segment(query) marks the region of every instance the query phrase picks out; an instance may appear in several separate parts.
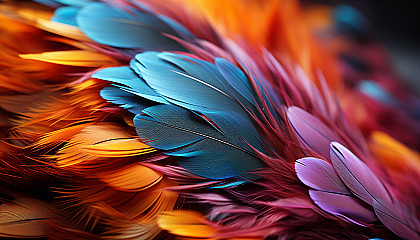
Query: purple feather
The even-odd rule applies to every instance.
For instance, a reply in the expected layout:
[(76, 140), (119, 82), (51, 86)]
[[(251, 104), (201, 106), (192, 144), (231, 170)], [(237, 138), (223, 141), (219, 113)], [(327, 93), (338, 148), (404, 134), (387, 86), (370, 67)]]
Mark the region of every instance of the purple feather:
[(309, 192), (312, 200), (323, 210), (335, 215), (356, 223), (363, 222), (368, 223), (377, 220), (371, 208), (370, 209), (358, 199), (354, 198), (350, 192), (340, 179), (332, 166), (325, 161), (315, 158), (303, 158), (296, 161), (295, 168), (298, 178), (306, 185), (314, 189)]
[(327, 159), (329, 158), (330, 144), (333, 141), (338, 141), (342, 139), (322, 122), (317, 118), (311, 114), (298, 107), (294, 106), (288, 108), (287, 112), (287, 116), (290, 122), (301, 145), (326, 158)]
[(371, 208), (369, 208), (363, 204), (357, 199), (351, 196), (343, 195), (332, 193), (314, 190), (310, 190), (309, 194), (312, 200), (322, 209), (332, 214), (337, 216), (342, 217), (354, 223), (363, 225), (359, 221), (368, 223), (376, 221), (377, 219)]
[(360, 199), (373, 206), (376, 214), (383, 224), (396, 234), (405, 239), (420, 239), (420, 224), (416, 217), (408, 211), (406, 206), (400, 204), (396, 201), (395, 197), (372, 171), (369, 167), (358, 158), (349, 150), (337, 142), (333, 142), (331, 145), (331, 161), (334, 168), (342, 180), (355, 196), (359, 197)]
[(295, 168), (298, 178), (306, 185), (312, 188), (317, 190), (337, 193), (350, 195), (350, 193), (338, 176), (334, 169), (330, 164), (323, 160), (315, 158), (308, 157), (297, 160), (295, 164)]
[(331, 147), (330, 158), (333, 166), (344, 183), (348, 186), (352, 193), (367, 203), (371, 205), (376, 201), (385, 204), (383, 205), (388, 205), (392, 203), (392, 201), (389, 193), (383, 184), (367, 165), (358, 158), (349, 150), (337, 142), (332, 142)]
[[(395, 217), (387, 213), (383, 206), (374, 203), (375, 212), (378, 217), (383, 224), (389, 229), (397, 235), (404, 239), (420, 239), (419, 233), (420, 228), (420, 224), (418, 220), (414, 216), (410, 216), (410, 213), (403, 211), (400, 209), (396, 209), (391, 213), (398, 216)], [(399, 219), (405, 219), (402, 221)]]

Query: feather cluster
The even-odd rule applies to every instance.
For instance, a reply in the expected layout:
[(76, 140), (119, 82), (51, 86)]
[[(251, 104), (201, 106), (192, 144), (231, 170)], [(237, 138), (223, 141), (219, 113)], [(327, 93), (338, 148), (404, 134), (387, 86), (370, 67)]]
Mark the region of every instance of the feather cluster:
[[(277, 0), (188, 1), (128, 0), (39, 0), (35, 1), (6, 1), (0, 4), (0, 176), (0, 238), (94, 239), (225, 239), (229, 240), (286, 239), (420, 239), (420, 158), (417, 152), (420, 148), (420, 99), (403, 87), (396, 77), (385, 79), (373, 72), (368, 79), (351, 63), (343, 46), (353, 46), (362, 56), (365, 52), (352, 35), (322, 38), (323, 44), (311, 34), (317, 21), (323, 22), (324, 31), (342, 33), (349, 26), (365, 38), (368, 20), (357, 10), (348, 6), (300, 8), (297, 1)], [(366, 57), (361, 59), (367, 65), (379, 64)]]

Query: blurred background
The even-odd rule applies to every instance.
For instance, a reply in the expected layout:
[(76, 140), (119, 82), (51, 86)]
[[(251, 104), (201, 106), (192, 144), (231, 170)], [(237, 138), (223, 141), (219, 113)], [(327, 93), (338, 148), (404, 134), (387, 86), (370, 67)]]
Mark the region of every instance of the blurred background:
[(323, 4), (331, 6), (337, 6), (341, 4), (345, 4), (353, 7), (357, 9), (371, 22), (372, 26), (366, 30), (371, 32), (371, 37), (380, 43), (386, 50), (389, 55), (392, 67), (401, 81), (410, 88), (418, 95), (420, 95), (420, 9), (417, 1), (410, 1), (406, 0), (400, 1), (384, 1), (362, 0), (319, 0), (315, 1), (311, 0), (301, 0), (303, 6), (311, 6), (315, 3), (319, 4)]

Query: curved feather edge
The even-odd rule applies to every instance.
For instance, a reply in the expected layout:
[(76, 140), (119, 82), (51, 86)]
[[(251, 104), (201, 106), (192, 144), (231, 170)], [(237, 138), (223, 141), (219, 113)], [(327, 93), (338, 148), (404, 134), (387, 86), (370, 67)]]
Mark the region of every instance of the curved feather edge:
[(67, 6), (65, 7), (61, 7), (55, 10), (53, 16), (51, 17), (51, 21), (62, 23), (70, 25), (77, 26), (76, 17), (77, 14), (79, 9), (75, 7)]
[(420, 237), (420, 223), (414, 215), (408, 211), (408, 207), (399, 203), (393, 194), (386, 187), (370, 168), (358, 158), (350, 151), (338, 142), (331, 142), (331, 163), (341, 179), (351, 191), (356, 196), (370, 205), (374, 207), (376, 214), (383, 224), (400, 237), (407, 239), (416, 239)]
[(298, 178), (306, 185), (314, 189), (309, 191), (309, 194), (312, 200), (323, 210), (332, 214), (360, 225), (365, 225), (362, 223), (368, 223), (376, 221), (377, 219), (372, 209), (369, 209), (369, 205), (367, 205), (353, 196), (352, 195), (336, 173), (331, 165), (325, 161), (320, 159), (307, 157), (297, 160), (295, 164), (295, 168)]
[(330, 143), (333, 141), (340, 141), (341, 139), (337, 134), (333, 132), (330, 128), (313, 115), (298, 107), (292, 106), (287, 109), (287, 116), (301, 145), (324, 157), (328, 160), (330, 153)]
[[(254, 112), (254, 106), (227, 81), (216, 65), (209, 62), (189, 57), (181, 54), (177, 54), (166, 52), (161, 53), (155, 52), (147, 52), (136, 55), (135, 60), (130, 63), (131, 68), (157, 93), (171, 103), (191, 110), (203, 112), (214, 111), (225, 111), (227, 110), (235, 112), (248, 119), (248, 111)], [(226, 77), (237, 77), (237, 74), (226, 74), (227, 68), (224, 72)], [(234, 79), (230, 81), (245, 81), (240, 79)], [(233, 64), (228, 66), (232, 68)]]
[[(157, 93), (142, 79), (131, 69), (127, 66), (123, 66), (121, 67), (115, 67), (105, 68), (98, 71), (92, 75), (92, 78), (96, 78), (108, 81), (113, 83), (113, 86), (118, 87), (122, 91), (126, 92), (128, 97), (130, 93), (133, 97), (138, 96), (154, 102), (159, 103), (168, 104), (168, 102)], [(105, 99), (112, 101), (112, 95), (119, 95), (116, 93), (108, 96), (104, 96)], [(122, 102), (118, 104), (123, 104)], [(138, 103), (141, 104), (141, 102)]]
[[(77, 24), (84, 33), (90, 38), (96, 42), (114, 47), (143, 49), (152, 50), (176, 50), (181, 51), (185, 50), (179, 43), (165, 35), (177, 35), (177, 33), (167, 24), (168, 20), (164, 21), (160, 19), (157, 15), (145, 10), (130, 9), (130, 13), (118, 8), (101, 3), (91, 3), (80, 9), (76, 17)], [(176, 28), (182, 28), (182, 25), (177, 25)]]

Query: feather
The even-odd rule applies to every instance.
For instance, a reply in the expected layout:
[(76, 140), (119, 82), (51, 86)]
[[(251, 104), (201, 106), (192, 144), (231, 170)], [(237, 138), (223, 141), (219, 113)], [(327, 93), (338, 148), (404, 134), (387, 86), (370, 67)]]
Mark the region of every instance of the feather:
[(376, 221), (377, 219), (375, 215), (372, 210), (365, 206), (357, 199), (353, 197), (344, 195), (319, 191), (310, 190), (309, 194), (311, 198), (319, 207), (325, 211), (354, 223), (364, 226), (364, 223), (371, 223)]
[(42, 61), (52, 63), (67, 65), (73, 66), (88, 67), (99, 67), (108, 65), (115, 65), (118, 63), (114, 59), (107, 56), (103, 54), (84, 50), (70, 50), (68, 51), (63, 51), (47, 52), (36, 54), (20, 54), (19, 56), (24, 59), (29, 59)]
[[(53, 0), (17, 1), (7, 0), (0, 4), (0, 193), (1, 199), (17, 199), (0, 204), (0, 232), (0, 238), (101, 239), (208, 239), (244, 240), (257, 239), (368, 239), (372, 237), (418, 239), (420, 192), (418, 154), (392, 140), (385, 139), (386, 143), (373, 139), (379, 149), (370, 146), (375, 158), (371, 157), (365, 140), (371, 137), (372, 129), (381, 129), (414, 148), (418, 141), (416, 121), (419, 100), (392, 82), (394, 78), (385, 65), (369, 66), (378, 59), (374, 40), (364, 45), (349, 39), (335, 41), (326, 40), (323, 49), (313, 40), (296, 1), (222, 0), (144, 0), (142, 4), (135, 0)], [(348, 40), (358, 59), (372, 70), (368, 82), (361, 78), (367, 74), (349, 69), (347, 60), (338, 59), (344, 66), (342, 87), (336, 96), (330, 90), (341, 84), (334, 58), (327, 50), (338, 50), (338, 56), (354, 55), (353, 51), (341, 52)], [(352, 100), (343, 113), (340, 105), (347, 94), (357, 97), (362, 109), (356, 118), (349, 109), (357, 108)], [(344, 12), (340, 23), (362, 31), (355, 17)], [(53, 200), (63, 209), (58, 217), (48, 203), (39, 201), (34, 198)], [(38, 219), (44, 207), (52, 212), (52, 217)], [(6, 218), (18, 218), (13, 224), (1, 222)], [(29, 196), (28, 201), (17, 205), (22, 196)], [(364, 135), (351, 125), (357, 122)], [(353, 154), (334, 141), (342, 142)]]
[(335, 169), (342, 180), (349, 188), (352, 192), (364, 201), (371, 205), (377, 201), (384, 203), (385, 205), (390, 204), (393, 200), (384, 185), (368, 166), (359, 159), (351, 152), (339, 143), (333, 142), (331, 145), (331, 161)]
[(155, 221), (157, 216), (160, 212), (172, 210), (177, 200), (178, 194), (173, 192), (163, 190), (167, 187), (176, 186), (177, 184), (165, 178), (149, 188), (140, 191), (121, 191), (113, 188), (99, 181), (88, 180), (91, 182), (81, 181), (82, 185), (76, 183), (70, 188), (56, 190), (63, 194), (63, 198), (70, 207), (81, 207), (85, 211), (79, 212), (79, 217), (90, 214), (96, 215), (96, 217), (100, 217), (104, 214), (112, 217), (123, 218), (140, 222), (151, 223)]
[(212, 235), (216, 233), (216, 229), (209, 225), (202, 214), (197, 212), (192, 211), (180, 210), (175, 211), (162, 213), (159, 217), (157, 221), (159, 227), (170, 232), (171, 233), (177, 235), (190, 237), (197, 238), (211, 238)]
[(368, 166), (359, 159), (351, 152), (339, 143), (333, 142), (331, 145), (331, 161), (336, 171), (342, 180), (351, 191), (355, 195), (370, 205), (374, 207), (376, 215), (391, 231), (403, 238), (408, 239), (414, 239), (420, 237), (420, 222), (408, 211), (407, 207), (400, 204), (395, 197), (386, 187)]
[(90, 155), (100, 157), (125, 157), (136, 156), (144, 154), (151, 153), (155, 152), (156, 150), (146, 145), (141, 142), (136, 138), (128, 138), (124, 139), (108, 139), (101, 142), (90, 145), (86, 145), (84, 148), (85, 152)]
[(51, 89), (46, 89), (38, 93), (30, 94), (20, 94), (0, 96), (0, 107), (10, 112), (15, 113), (28, 112), (35, 108), (37, 103), (38, 104), (43, 101), (50, 101), (58, 94)]
[(101, 239), (118, 240), (142, 240), (155, 239), (162, 230), (154, 223), (141, 223), (137, 221), (132, 221), (124, 219), (113, 217), (115, 218), (105, 218), (104, 221), (105, 229), (104, 233), (101, 237)]
[(154, 105), (153, 102), (148, 101), (128, 92), (115, 87), (106, 87), (101, 90), (100, 94), (102, 98), (107, 100), (107, 101), (118, 105), (122, 108), (126, 109), (132, 113), (137, 114), (141, 114), (142, 110), (150, 106)]
[(54, 15), (51, 17), (51, 21), (77, 26), (76, 17), (78, 10), (79, 9), (75, 7), (71, 7), (67, 6), (69, 7), (63, 7), (59, 8), (54, 11)]
[(372, 210), (362, 202), (356, 198), (354, 198), (342, 181), (340, 179), (338, 175), (330, 164), (320, 159), (312, 158), (303, 158), (296, 161), (295, 167), (298, 178), (306, 185), (314, 189), (309, 191), (309, 194), (312, 200), (321, 208), (325, 211), (337, 216), (342, 217), (356, 223), (361, 221), (367, 223), (373, 222), (377, 220)]
[(230, 112), (221, 112), (207, 113), (206, 117), (210, 119), (217, 127), (211, 125), (202, 118), (184, 109), (178, 107), (167, 105), (159, 105), (142, 110), (147, 116), (137, 115), (134, 119), (134, 123), (138, 134), (141, 140), (147, 142), (148, 145), (160, 149), (165, 150), (168, 155), (187, 157), (179, 160), (181, 165), (193, 173), (207, 178), (220, 179), (232, 177), (249, 178), (254, 179), (256, 176), (248, 171), (254, 171), (265, 166), (250, 147), (261, 149), (258, 133), (249, 122), (237, 114)]
[(372, 140), (369, 144), (369, 148), (373, 155), (384, 164), (393, 170), (397, 170), (403, 172), (405, 168), (415, 169), (415, 171), (420, 173), (420, 154), (417, 152), (412, 150), (400, 142), (383, 132), (374, 131), (371, 136)]
[(330, 142), (335, 141), (339, 141), (342, 139), (322, 122), (314, 116), (302, 109), (298, 107), (289, 107), (287, 111), (287, 116), (298, 139), (302, 146), (309, 149), (315, 153), (328, 159), (330, 155)]
[(220, 72), (228, 84), (236, 90), (244, 97), (248, 100), (248, 102), (255, 105), (257, 101), (255, 100), (256, 96), (254, 94), (253, 88), (248, 79), (246, 75), (241, 70), (231, 63), (225, 59), (221, 58), (216, 58), (215, 61), (217, 68)]
[(50, 20), (52, 14), (43, 10), (35, 9), (37, 10), (31, 9), (23, 8), (18, 10), (18, 15), (23, 18), (31, 22), (35, 26), (40, 29), (65, 37), (67, 37), (81, 41), (88, 42), (92, 42), (92, 40), (85, 35), (77, 26), (67, 24), (53, 21)]
[(72, 240), (76, 239), (93, 240), (100, 240), (100, 237), (95, 234), (94, 234), (67, 226), (64, 226), (59, 223), (54, 223), (48, 222), (48, 226), (47, 239), (52, 240)]
[(56, 165), (62, 168), (70, 169), (76, 171), (85, 171), (90, 170), (94, 172), (95, 170), (83, 166), (101, 162), (118, 165), (118, 161), (105, 161), (106, 158), (110, 158), (121, 159), (122, 157), (135, 156), (154, 152), (155, 150), (140, 141), (124, 131), (124, 128), (109, 124), (95, 124), (81, 129), (77, 129), (81, 131), (72, 137), (65, 146), (58, 150), (57, 154), (50, 157), (56, 159)]
[(406, 206), (401, 205), (392, 194), (370, 168), (345, 147), (336, 142), (331, 142), (331, 158), (332, 165), (322, 160), (314, 158), (305, 158), (301, 159), (296, 162), (296, 171), (300, 180), (307, 185), (315, 189), (309, 192), (311, 197), (317, 205), (327, 212), (350, 219), (372, 222), (375, 218), (370, 210), (354, 199), (355, 196), (373, 207), (374, 212), (379, 219), (383, 224), (400, 237), (407, 239), (413, 239), (419, 236), (420, 223), (414, 216), (410, 214)]
[[(184, 55), (169, 53), (146, 52), (135, 56), (136, 62), (131, 66), (149, 86), (169, 102), (189, 109), (203, 112), (208, 111), (212, 111), (229, 110), (237, 113), (245, 117), (248, 115), (241, 104), (247, 102), (224, 78), (215, 65), (201, 60), (191, 58)], [(231, 81), (243, 81), (235, 78), (236, 79)]]
[(48, 226), (47, 239), (52, 240), (72, 240), (76, 239), (93, 240), (98, 240), (101, 238), (100, 237), (94, 234), (67, 226), (63, 226), (63, 225), (57, 222), (53, 223), (52, 222), (48, 222)]
[(111, 172), (106, 172), (102, 174), (99, 174), (99, 179), (104, 182), (108, 185), (118, 190), (125, 191), (141, 191), (151, 187), (158, 183), (163, 179), (163, 175), (147, 167), (143, 166), (139, 164), (133, 164), (118, 170)]
[(61, 6), (60, 3), (54, 0), (34, 0), (34, 1), (45, 5), (51, 7), (56, 8), (54, 7), (59, 7)]
[(349, 195), (350, 193), (337, 174), (331, 164), (330, 164), (325, 161), (315, 158), (307, 157), (309, 158), (302, 158), (296, 161), (295, 168), (297, 175), (302, 182), (306, 185), (314, 189), (329, 192), (333, 192), (338, 194)]
[(91, 123), (87, 123), (85, 124), (81, 124), (49, 132), (43, 136), (33, 144), (33, 147), (46, 148), (53, 146), (68, 140), (81, 131), (91, 125)]
[[(164, 98), (157, 93), (141, 79), (139, 77), (135, 72), (128, 67), (124, 66), (125, 67), (119, 67), (105, 68), (100, 70), (92, 75), (92, 77), (112, 82), (114, 86), (118, 86), (122, 90), (135, 96), (139, 96), (151, 101), (164, 104), (168, 103)], [(101, 94), (106, 100), (110, 100), (113, 98), (112, 94), (109, 96), (101, 92)], [(107, 92), (111, 91), (108, 88)], [(139, 106), (141, 103), (139, 100)]]
[(0, 237), (15, 238), (37, 238), (46, 236), (46, 227), (45, 220), (53, 220), (59, 216), (55, 212), (54, 208), (47, 203), (42, 201), (30, 198), (19, 198), (11, 202), (7, 202), (0, 205)]
[(96, 42), (114, 47), (129, 48), (136, 48), (152, 50), (184, 50), (178, 43), (166, 35), (176, 35), (175, 31), (157, 16), (152, 13), (145, 10), (140, 11), (133, 9), (129, 10), (133, 13), (129, 13), (121, 9), (100, 3), (93, 3), (85, 6), (79, 11), (76, 17), (77, 24), (86, 35)]
[(397, 102), (396, 101), (391, 93), (390, 93), (384, 88), (378, 84), (372, 81), (367, 81), (367, 80), (359, 83), (358, 88), (362, 93), (380, 102), (389, 105), (394, 104)]
[(72, 25), (67, 24), (48, 20), (42, 19), (36, 19), (36, 26), (46, 31), (57, 34), (61, 36), (67, 37), (78, 40), (88, 42), (92, 42), (92, 40), (88, 37), (81, 31), (79, 27)]

